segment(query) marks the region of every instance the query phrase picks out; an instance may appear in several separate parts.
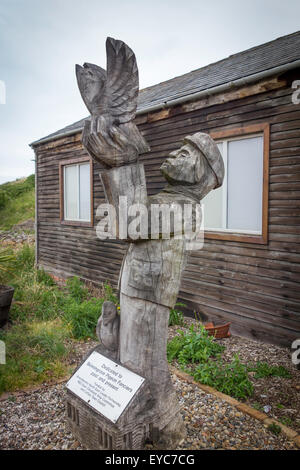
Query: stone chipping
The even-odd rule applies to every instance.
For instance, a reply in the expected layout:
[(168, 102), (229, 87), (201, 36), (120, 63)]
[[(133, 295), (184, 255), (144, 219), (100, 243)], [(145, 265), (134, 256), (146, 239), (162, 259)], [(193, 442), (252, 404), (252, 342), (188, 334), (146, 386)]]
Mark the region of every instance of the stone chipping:
[[(297, 449), (296, 444), (281, 435), (276, 435), (269, 431), (261, 422), (241, 413), (234, 407), (220, 399), (199, 389), (196, 385), (188, 383), (172, 374), (172, 379), (178, 395), (187, 431), (187, 438), (177, 449), (197, 450), (204, 449), (251, 449), (286, 450)], [(76, 441), (66, 427), (64, 400), (65, 394), (65, 383), (53, 385), (44, 385), (37, 390), (22, 392), (17, 395), (12, 395), (0, 402), (0, 449), (5, 450), (21, 449), (36, 450), (52, 450), (83, 449), (80, 443)], [(148, 450), (154, 449), (151, 445), (147, 445)]]
[[(222, 449), (253, 450), (258, 449), (273, 450), (294, 450), (298, 449), (295, 443), (287, 438), (282, 432), (278, 435), (273, 434), (264, 423), (243, 413), (222, 399), (204, 391), (195, 385), (172, 373), (172, 378), (181, 407), (187, 431), (187, 439), (177, 448), (181, 450)], [(11, 450), (15, 449), (42, 450), (84, 449), (66, 428), (65, 411), (65, 382), (56, 384), (46, 384), (28, 391), (23, 391), (0, 397), (0, 449)], [(256, 381), (254, 396), (247, 402), (251, 407), (258, 402), (262, 405), (271, 404), (271, 410), (266, 414), (271, 418), (279, 419), (281, 415), (293, 418), (293, 429), (298, 431), (299, 421), (299, 411), (300, 373), (291, 362), (290, 351), (286, 348), (264, 344), (253, 340), (233, 336), (229, 339), (221, 340), (226, 348), (223, 354), (224, 361), (232, 359), (234, 354), (238, 353), (242, 362), (246, 363), (259, 360), (266, 361), (270, 364), (285, 366), (293, 376), (289, 379), (275, 377)], [(91, 341), (77, 343), (69, 364), (79, 364), (88, 351), (98, 343)], [(178, 333), (179, 326), (169, 327), (169, 340)], [(279, 401), (285, 404), (283, 409), (275, 406)], [(185, 318), (187, 328), (194, 320)], [(147, 444), (146, 448), (153, 451), (153, 446)]]

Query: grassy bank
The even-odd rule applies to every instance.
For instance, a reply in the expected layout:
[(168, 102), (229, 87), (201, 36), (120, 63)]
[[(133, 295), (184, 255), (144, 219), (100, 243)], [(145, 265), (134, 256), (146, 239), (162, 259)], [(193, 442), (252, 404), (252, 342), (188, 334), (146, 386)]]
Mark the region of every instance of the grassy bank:
[(35, 217), (35, 185), (34, 174), (26, 178), (0, 185), (0, 230), (9, 230), (16, 224)]
[(10, 324), (0, 331), (0, 339), (4, 341), (6, 346), (6, 365), (0, 365), (0, 393), (16, 390), (31, 385), (65, 376), (69, 371), (70, 358), (76, 342), (90, 338), (95, 338), (95, 329), (104, 300), (111, 300), (117, 303), (117, 299), (108, 284), (101, 289), (89, 289), (76, 277), (69, 279), (64, 287), (59, 287), (45, 271), (34, 269), (34, 246), (25, 244), (15, 252), (15, 259), (12, 272), (7, 274), (0, 282), (11, 285), (15, 288), (14, 300), (10, 313)]

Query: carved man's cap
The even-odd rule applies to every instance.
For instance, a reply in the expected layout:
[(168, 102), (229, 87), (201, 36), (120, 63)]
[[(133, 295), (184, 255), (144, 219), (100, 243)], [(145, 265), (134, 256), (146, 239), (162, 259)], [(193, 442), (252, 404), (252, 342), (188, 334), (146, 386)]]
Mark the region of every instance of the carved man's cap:
[(206, 158), (208, 163), (215, 175), (217, 180), (217, 184), (215, 188), (219, 187), (223, 184), (224, 172), (225, 172), (223, 159), (217, 145), (214, 141), (209, 135), (204, 133), (199, 132), (189, 136), (185, 137), (184, 143), (188, 143), (192, 145), (201, 151)]

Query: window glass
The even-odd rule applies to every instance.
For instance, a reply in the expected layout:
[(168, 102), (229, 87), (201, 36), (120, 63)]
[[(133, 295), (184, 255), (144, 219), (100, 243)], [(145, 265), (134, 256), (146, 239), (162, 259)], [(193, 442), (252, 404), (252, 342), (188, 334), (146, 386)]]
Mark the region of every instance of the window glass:
[(68, 166), (64, 167), (65, 178), (64, 183), (64, 189), (65, 209), (64, 213), (65, 215), (65, 219), (72, 220), (76, 220), (78, 217), (78, 182), (77, 169), (77, 165)]
[(80, 189), (79, 193), (80, 197), (79, 206), (79, 216), (81, 220), (90, 220), (90, 164), (80, 164), (79, 167), (79, 189)]
[(212, 191), (203, 199), (204, 209), (204, 224), (206, 229), (226, 231), (249, 232), (261, 233), (262, 227), (262, 208), (263, 186), (263, 136), (255, 136), (236, 139), (228, 139), (217, 143), (223, 158), (225, 169), (224, 181), (222, 187)]
[(228, 189), (228, 206), (227, 229), (236, 229), (256, 231), (261, 231), (262, 217), (262, 199), (263, 177), (263, 137), (254, 137), (245, 139), (228, 142), (228, 179), (227, 183)]
[[(202, 203), (204, 207), (204, 222), (205, 226), (213, 229), (217, 229), (222, 228), (224, 213), (223, 200), (224, 184), (221, 187), (211, 191), (203, 200)], [(217, 143), (218, 147), (223, 157), (223, 143)]]

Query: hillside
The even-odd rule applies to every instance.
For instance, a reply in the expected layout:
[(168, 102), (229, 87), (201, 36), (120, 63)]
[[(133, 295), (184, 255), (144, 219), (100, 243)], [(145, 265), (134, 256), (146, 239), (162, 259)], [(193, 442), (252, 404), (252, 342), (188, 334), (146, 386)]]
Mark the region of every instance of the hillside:
[(13, 225), (21, 223), (28, 219), (35, 217), (35, 179), (34, 175), (30, 175), (29, 177), (6, 183), (0, 185), (0, 230), (10, 230)]

